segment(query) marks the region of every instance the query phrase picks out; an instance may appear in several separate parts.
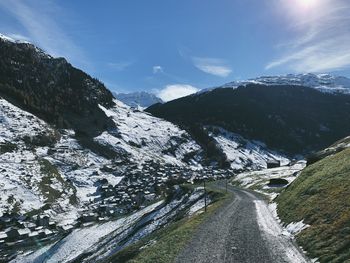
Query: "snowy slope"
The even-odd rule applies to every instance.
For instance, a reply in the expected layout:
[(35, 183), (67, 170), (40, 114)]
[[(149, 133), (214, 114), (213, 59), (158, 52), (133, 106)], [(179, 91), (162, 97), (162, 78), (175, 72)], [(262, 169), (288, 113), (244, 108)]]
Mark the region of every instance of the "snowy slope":
[(206, 127), (208, 131), (210, 136), (214, 138), (216, 142), (226, 155), (228, 160), (231, 164), (232, 169), (241, 171), (246, 170), (257, 170), (262, 169), (267, 167), (267, 161), (280, 160), (281, 164), (285, 164), (290, 163), (288, 159), (282, 155), (276, 152), (269, 150), (264, 143), (257, 141), (251, 141), (244, 138), (238, 134), (233, 133), (229, 132), (224, 129), (219, 127), (212, 126), (210, 127)]
[(6, 152), (0, 155), (0, 189), (1, 193), (0, 206), (0, 215), (5, 211), (14, 209), (14, 207), (20, 205), (22, 210), (27, 211), (39, 208), (43, 202), (43, 196), (39, 194), (39, 189), (35, 186), (41, 178), (40, 169), (40, 165), (34, 153), (26, 148), (24, 140), (24, 136), (35, 136), (41, 133), (50, 132), (50, 128), (42, 121), (27, 113), (20, 110), (1, 98), (0, 100), (0, 141), (2, 148), (6, 146), (16, 145), (16, 149), (10, 152)]
[[(43, 207), (48, 202), (54, 208), (46, 212), (55, 217), (59, 224), (72, 223), (78, 216), (78, 210), (84, 207), (97, 197), (98, 181), (105, 178), (111, 186), (117, 185), (123, 177), (121, 176), (128, 164), (119, 165), (114, 159), (108, 159), (81, 146), (75, 138), (73, 130), (63, 130), (57, 131), (35, 116), (22, 110), (3, 99), (0, 99), (0, 189), (0, 217), (3, 213), (17, 211), (24, 213)], [(153, 117), (143, 112), (132, 110), (127, 106), (116, 100), (117, 105), (113, 108), (108, 110), (101, 106), (107, 115), (111, 116), (118, 126), (118, 131), (106, 132), (95, 138), (97, 142), (110, 147), (122, 156), (129, 155), (129, 164), (136, 163), (140, 164), (147, 160), (184, 166), (188, 163), (195, 167), (199, 167), (201, 149), (189, 136), (186, 132), (168, 122)], [(194, 157), (185, 159), (186, 155), (192, 153)], [(105, 167), (113, 168), (106, 171)], [(51, 145), (47, 141), (52, 140)]]
[[(0, 202), (0, 217), (3, 213), (16, 211), (22, 213), (28, 212), (34, 209), (38, 209), (47, 203), (51, 203), (52, 210), (46, 212), (53, 214), (58, 222), (63, 223), (67, 220), (75, 220), (77, 216), (77, 209), (81, 207), (91, 199), (91, 195), (96, 192), (97, 188), (95, 182), (104, 178), (113, 185), (117, 184), (122, 178), (113, 174), (100, 171), (106, 165), (112, 165), (112, 161), (104, 158), (80, 146), (78, 142), (73, 138), (74, 132), (66, 130), (61, 131), (60, 135), (42, 120), (12, 105), (4, 99), (0, 99), (0, 143), (1, 147), (0, 162), (0, 189), (1, 193)], [(50, 138), (55, 136), (57, 140), (50, 146), (40, 146), (37, 138)]]
[[(291, 74), (276, 76), (263, 76), (246, 80), (234, 81), (223, 85), (221, 88), (236, 88), (239, 86), (244, 86), (248, 84), (278, 85), (293, 85), (310, 87), (319, 90), (323, 92), (337, 92), (345, 94), (350, 94), (350, 79), (342, 76), (336, 76), (328, 74), (315, 74), (309, 73), (307, 74)], [(202, 90), (201, 92), (207, 91), (212, 89)]]
[(116, 106), (110, 109), (100, 106), (107, 116), (111, 117), (116, 124), (118, 131), (105, 132), (94, 139), (101, 144), (106, 145), (112, 148), (117, 152), (126, 151), (136, 163), (141, 163), (147, 160), (156, 160), (163, 163), (175, 164), (181, 166), (186, 165), (186, 155), (192, 154), (196, 157), (189, 160), (192, 165), (197, 166), (200, 159), (200, 155), (201, 149), (199, 145), (195, 143), (187, 133), (171, 123), (158, 118), (154, 117), (149, 114), (142, 111), (132, 109), (118, 100), (114, 100)]
[(163, 101), (155, 95), (147, 92), (141, 91), (142, 92), (122, 93), (114, 94), (114, 95), (118, 100), (131, 107), (137, 108), (139, 107), (146, 108), (154, 104), (158, 103), (162, 103)]

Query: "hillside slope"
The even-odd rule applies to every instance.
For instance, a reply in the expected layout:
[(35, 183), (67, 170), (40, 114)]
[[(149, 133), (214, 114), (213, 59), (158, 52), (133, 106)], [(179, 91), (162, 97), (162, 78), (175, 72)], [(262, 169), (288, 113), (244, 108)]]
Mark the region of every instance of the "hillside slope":
[(264, 142), (270, 149), (274, 149), (291, 154), (303, 154), (322, 149), (339, 139), (344, 137), (350, 133), (350, 95), (322, 93), (314, 89), (298, 86), (269, 86), (251, 84), (236, 89), (228, 88), (220, 88), (182, 98), (163, 104), (157, 104), (150, 107), (146, 110), (154, 115), (176, 123), (189, 130), (195, 139), (199, 138), (190, 127), (197, 126), (202, 127), (206, 125), (218, 126), (226, 130), (240, 135), (247, 139), (252, 139)]
[(54, 58), (35, 46), (29, 43), (13, 42), (5, 38), (0, 38), (0, 95), (8, 100), (17, 106), (38, 116), (44, 120), (61, 128), (68, 128), (73, 129), (81, 135), (93, 136), (110, 127), (114, 124), (109, 120), (98, 106), (100, 104), (110, 108), (113, 105), (111, 92), (99, 81), (93, 78), (84, 72), (75, 68), (63, 58)]
[(303, 170), (301, 174), (276, 200), (278, 204), (278, 213), (283, 222), (287, 223), (302, 221), (310, 226), (297, 235), (297, 241), (311, 256), (311, 258), (318, 258), (321, 263), (333, 263), (350, 262), (350, 156), (350, 149), (346, 149), (338, 153), (329, 156), (309, 166)]
[[(8, 215), (12, 218), (23, 215), (49, 214), (55, 222), (63, 225), (75, 223), (84, 211), (95, 211), (94, 202), (99, 202), (106, 197), (101, 189), (107, 189), (110, 195), (118, 195), (122, 188), (128, 188), (130, 177), (142, 175), (144, 181), (136, 183), (144, 187), (156, 174), (155, 167), (168, 165), (169, 176), (178, 172), (174, 167), (201, 168), (201, 150), (188, 133), (171, 123), (151, 116), (147, 113), (134, 110), (113, 98), (110, 92), (102, 83), (83, 72), (73, 67), (63, 58), (53, 58), (32, 44), (19, 42), (0, 36), (0, 206), (0, 231), (2, 216)], [(124, 196), (119, 204), (113, 201), (117, 211), (132, 207), (134, 200), (125, 202), (128, 196)], [(153, 164), (152, 172), (144, 172)], [(156, 176), (165, 175), (163, 167), (162, 172)]]

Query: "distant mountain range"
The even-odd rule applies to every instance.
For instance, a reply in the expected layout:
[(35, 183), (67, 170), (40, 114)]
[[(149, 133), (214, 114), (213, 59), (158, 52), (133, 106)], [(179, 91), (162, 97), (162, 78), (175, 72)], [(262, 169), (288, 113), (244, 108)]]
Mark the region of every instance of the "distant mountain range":
[(131, 107), (135, 108), (139, 107), (146, 108), (154, 104), (159, 103), (163, 103), (162, 99), (151, 93), (150, 93), (142, 91), (141, 92), (123, 93), (113, 93), (114, 96), (125, 104)]
[[(325, 92), (335, 92), (347, 94), (350, 94), (350, 79), (346, 77), (341, 76), (337, 76), (329, 74), (316, 74), (309, 73), (305, 74), (291, 74), (276, 76), (263, 76), (246, 80), (241, 80), (235, 81), (225, 84), (220, 87), (231, 88), (236, 88), (240, 86), (245, 86), (249, 84), (275, 85), (286, 85), (301, 86), (313, 88)], [(201, 92), (211, 90), (216, 88), (212, 88), (210, 89), (206, 89)]]

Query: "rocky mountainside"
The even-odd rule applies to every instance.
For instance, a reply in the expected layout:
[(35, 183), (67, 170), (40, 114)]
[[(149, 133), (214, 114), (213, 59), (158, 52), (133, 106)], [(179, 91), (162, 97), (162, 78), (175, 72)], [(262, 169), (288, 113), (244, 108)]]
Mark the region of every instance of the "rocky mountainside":
[(291, 155), (308, 153), (319, 150), (350, 133), (350, 95), (325, 93), (307, 87), (283, 85), (271, 86), (256, 84), (250, 84), (235, 89), (229, 88), (218, 88), (209, 92), (199, 93), (163, 104), (156, 104), (145, 110), (154, 115), (175, 123), (188, 130), (199, 144), (211, 145), (210, 140), (203, 141), (204, 136), (199, 130), (205, 126), (217, 126), (242, 136), (246, 139), (260, 141), (266, 144), (268, 148), (277, 150)]
[(131, 107), (136, 108), (140, 107), (142, 108), (146, 108), (154, 104), (159, 103), (163, 103), (162, 99), (151, 93), (150, 93), (142, 91), (141, 92), (123, 93), (114, 93), (114, 95), (118, 100)]

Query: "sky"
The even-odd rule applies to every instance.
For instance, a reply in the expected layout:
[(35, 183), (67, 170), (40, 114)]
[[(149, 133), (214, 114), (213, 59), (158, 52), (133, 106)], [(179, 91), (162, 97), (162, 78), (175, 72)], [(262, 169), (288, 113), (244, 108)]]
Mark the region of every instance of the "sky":
[(82, 69), (100, 80), (112, 91), (117, 92), (149, 91), (167, 100), (193, 93), (201, 89), (218, 86), (231, 81), (252, 78), (263, 75), (272, 75), (294, 73), (330, 73), (338, 75), (350, 76), (350, 0), (344, 0), (146, 0), (106, 0), (102, 1), (82, 0), (0, 0), (0, 32), (15, 39), (28, 41), (40, 47), (55, 57), (64, 57), (74, 66)]

